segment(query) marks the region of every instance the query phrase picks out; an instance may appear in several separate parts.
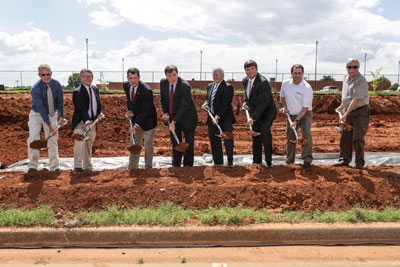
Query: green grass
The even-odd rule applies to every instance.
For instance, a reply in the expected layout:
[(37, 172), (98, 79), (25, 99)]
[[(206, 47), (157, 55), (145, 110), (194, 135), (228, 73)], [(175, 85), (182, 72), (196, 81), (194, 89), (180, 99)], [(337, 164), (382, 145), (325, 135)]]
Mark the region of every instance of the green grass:
[[(289, 211), (277, 212), (273, 212), (263, 209), (255, 210), (247, 208), (237, 207), (236, 208), (224, 206), (217, 209), (213, 208), (204, 209), (200, 210), (196, 209), (185, 209), (172, 203), (168, 202), (156, 207), (137, 207), (129, 209), (124, 207), (114, 206), (106, 207), (101, 210), (94, 211), (64, 212), (61, 216), (61, 225), (68, 227), (77, 227), (85, 225), (99, 226), (116, 225), (148, 225), (175, 226), (188, 224), (213, 225), (244, 225), (262, 223), (300, 223), (311, 222), (334, 223), (338, 222), (357, 223), (363, 222), (367, 223), (376, 222), (400, 222), (400, 209), (388, 208), (384, 210), (379, 210), (355, 207), (347, 211), (331, 211), (321, 212), (317, 210), (312, 212)], [(44, 207), (31, 210), (25, 210), (13, 208), (7, 209), (0, 209), (0, 226), (29, 226), (40, 225), (53, 226), (60, 222), (55, 218), (55, 214), (50, 207)]]

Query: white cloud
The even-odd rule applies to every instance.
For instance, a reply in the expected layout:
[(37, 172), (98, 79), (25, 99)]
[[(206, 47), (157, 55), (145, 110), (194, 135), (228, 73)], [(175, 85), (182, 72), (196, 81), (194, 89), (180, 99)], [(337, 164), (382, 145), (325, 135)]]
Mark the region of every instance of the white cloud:
[(75, 37), (71, 36), (67, 36), (66, 39), (67, 44), (71, 46), (73, 46), (74, 45), (76, 40)]
[(117, 14), (109, 12), (107, 8), (103, 6), (100, 7), (101, 11), (95, 11), (91, 12), (89, 16), (92, 18), (92, 23), (96, 25), (100, 26), (100, 28), (112, 28), (120, 24), (125, 20), (122, 18)]

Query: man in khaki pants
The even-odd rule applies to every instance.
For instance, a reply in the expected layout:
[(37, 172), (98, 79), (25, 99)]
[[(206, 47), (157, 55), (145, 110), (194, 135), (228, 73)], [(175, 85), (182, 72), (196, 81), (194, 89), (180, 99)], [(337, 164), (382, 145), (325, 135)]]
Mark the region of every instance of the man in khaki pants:
[[(128, 111), (125, 114), (131, 119), (134, 126), (131, 131), (135, 136), (135, 143), (141, 146), (144, 138), (145, 154), (145, 168), (152, 168), (153, 164), (154, 142), (155, 128), (157, 124), (157, 115), (155, 106), (153, 100), (153, 96), (152, 89), (145, 83), (140, 80), (140, 71), (136, 68), (129, 68), (127, 72), (127, 81), (123, 83), (123, 88), (126, 94)], [(129, 163), (128, 169), (133, 169), (138, 168), (140, 153), (130, 152)]]
[(92, 165), (91, 160), (93, 143), (96, 137), (96, 127), (91, 127), (91, 123), (100, 115), (102, 116), (102, 108), (99, 95), (99, 89), (95, 86), (91, 85), (93, 80), (93, 73), (91, 70), (84, 68), (80, 72), (81, 85), (74, 90), (73, 95), (74, 112), (73, 115), (71, 128), (76, 134), (83, 135), (86, 129), (91, 128), (87, 134), (85, 140), (75, 140), (74, 149), (74, 171), (79, 172), (86, 170), (92, 170)]
[(50, 66), (46, 64), (42, 64), (38, 68), (39, 81), (35, 83), (31, 90), (32, 102), (31, 110), (28, 123), (29, 128), (28, 149), (28, 157), (29, 161), (28, 166), (28, 172), (36, 172), (39, 164), (40, 150), (30, 148), (31, 141), (40, 140), (40, 132), (43, 127), (46, 136), (53, 135), (48, 141), (49, 170), (54, 171), (59, 171), (58, 140), (58, 133), (56, 130), (58, 116), (60, 117), (59, 122), (61, 124), (65, 123), (64, 114), (64, 103), (62, 87), (60, 83), (52, 78), (52, 72)]

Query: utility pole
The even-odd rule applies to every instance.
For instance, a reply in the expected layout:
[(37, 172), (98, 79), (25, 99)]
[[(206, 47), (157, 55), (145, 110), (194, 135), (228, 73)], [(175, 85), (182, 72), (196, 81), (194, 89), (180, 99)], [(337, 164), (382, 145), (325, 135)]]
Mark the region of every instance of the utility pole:
[(365, 53), (364, 58), (364, 78), (366, 74), (366, 64), (367, 60), (366, 62), (367, 58), (367, 53)]
[(124, 58), (122, 58), (122, 81), (123, 83), (125, 78), (124, 77)]
[(318, 45), (318, 41), (316, 41), (315, 57), (315, 79), (314, 86), (314, 90), (317, 90), (317, 87), (316, 89), (317, 85), (317, 53)]
[(87, 68), (89, 68), (88, 65), (88, 38), (86, 38), (86, 54)]
[(398, 79), (397, 84), (399, 85), (400, 69), (400, 61), (397, 63), (399, 63), (398, 66)]
[(277, 82), (277, 69), (278, 59), (276, 59), (276, 63), (275, 74), (275, 82)]

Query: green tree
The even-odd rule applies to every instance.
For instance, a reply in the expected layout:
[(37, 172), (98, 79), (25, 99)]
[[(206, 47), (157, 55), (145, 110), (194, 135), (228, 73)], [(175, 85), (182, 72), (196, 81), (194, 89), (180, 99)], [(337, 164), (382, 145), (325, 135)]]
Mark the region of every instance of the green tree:
[(397, 90), (399, 86), (399, 84), (397, 83), (395, 83), (389, 87), (388, 90), (397, 91)]
[(78, 87), (81, 83), (80, 78), (80, 74), (78, 73), (73, 73), (73, 74), (69, 76), (68, 81), (68, 87), (73, 88), (74, 88)]
[(380, 80), (379, 80), (381, 76), (380, 77), (380, 73), (382, 69), (383, 68), (380, 68), (375, 71), (376, 72), (369, 71), (369, 73), (373, 76), (374, 80), (372, 81), (372, 85), (373, 91), (377, 91), (376, 90), (380, 82)]
[(378, 79), (379, 83), (388, 82), (392, 82), (390, 80), (383, 75), (384, 76), (379, 77)]
[(326, 76), (324, 75), (322, 79), (319, 80), (322, 81), (335, 81), (335, 79), (331, 76), (330, 75)]

